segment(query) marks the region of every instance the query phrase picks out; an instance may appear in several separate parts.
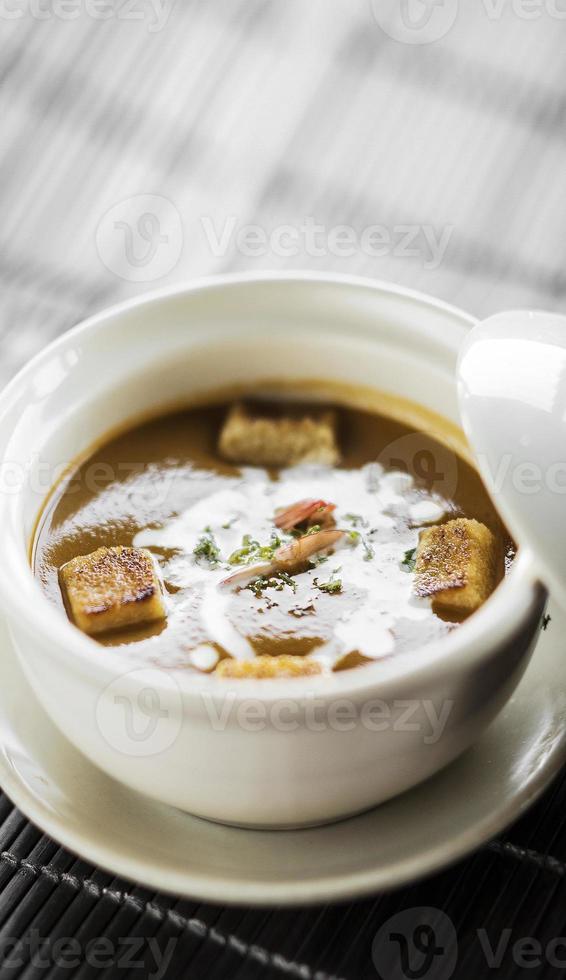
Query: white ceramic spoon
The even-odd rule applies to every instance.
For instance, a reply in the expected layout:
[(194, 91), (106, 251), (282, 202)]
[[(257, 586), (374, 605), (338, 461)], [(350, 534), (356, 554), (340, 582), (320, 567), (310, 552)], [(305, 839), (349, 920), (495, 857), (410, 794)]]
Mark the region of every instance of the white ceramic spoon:
[(535, 568), (540, 578), (562, 605), (566, 608), (566, 317), (547, 313), (511, 311), (494, 316), (478, 324), (469, 334), (460, 353), (458, 366), (460, 410), (467, 437), (476, 455), (480, 471), (498, 509), (518, 544), (532, 552)]

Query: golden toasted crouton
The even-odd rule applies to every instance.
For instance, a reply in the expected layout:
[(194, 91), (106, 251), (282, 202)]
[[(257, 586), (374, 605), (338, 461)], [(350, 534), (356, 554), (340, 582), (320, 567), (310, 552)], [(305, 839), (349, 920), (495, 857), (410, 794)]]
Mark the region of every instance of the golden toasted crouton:
[(475, 520), (462, 518), (440, 525), (425, 529), (421, 532), (416, 555), (415, 573), (415, 593), (421, 597), (432, 597), (434, 612), (464, 619), (479, 608), (494, 590), (498, 576), (498, 551), (495, 537), (486, 526)]
[(261, 655), (251, 660), (242, 661), (230, 658), (222, 660), (216, 669), (215, 674), (221, 678), (238, 679), (290, 678), (320, 674), (322, 669), (317, 662), (306, 656), (299, 656), (281, 655), (277, 656)]
[(335, 434), (336, 421), (334, 413), (330, 411), (316, 413), (302, 418), (253, 416), (243, 404), (236, 404), (230, 409), (220, 435), (219, 452), (226, 459), (236, 463), (263, 466), (289, 466), (304, 462), (310, 462), (335, 465), (341, 460)]
[(110, 548), (102, 547), (88, 555), (76, 557), (62, 566), (58, 574), (66, 606), (71, 619), (80, 629), (89, 634), (95, 634), (128, 626), (133, 626), (155, 621), (164, 618), (166, 614), (161, 586), (151, 553), (143, 549), (119, 546)]

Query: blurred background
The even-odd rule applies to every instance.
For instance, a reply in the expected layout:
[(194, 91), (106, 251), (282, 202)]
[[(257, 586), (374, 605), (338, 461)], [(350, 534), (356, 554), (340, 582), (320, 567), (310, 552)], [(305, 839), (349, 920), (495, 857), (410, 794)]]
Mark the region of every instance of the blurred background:
[(104, 305), (161, 285), (210, 273), (277, 268), (331, 270), (389, 280), (432, 293), (481, 316), (512, 305), (562, 309), (566, 292), (566, 96), (564, 89), (566, 2), (558, 0), (262, 0), (3, 0), (1, 69), (4, 126), (0, 160), (2, 302), (1, 307), (1, 382), (55, 335)]

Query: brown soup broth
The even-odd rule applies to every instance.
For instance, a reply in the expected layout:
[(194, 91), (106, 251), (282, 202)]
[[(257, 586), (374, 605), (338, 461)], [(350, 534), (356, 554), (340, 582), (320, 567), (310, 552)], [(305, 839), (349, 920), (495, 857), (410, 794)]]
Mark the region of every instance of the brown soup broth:
[[(170, 666), (210, 668), (215, 659), (238, 654), (230, 645), (248, 644), (256, 654), (322, 654), (329, 669), (343, 669), (416, 647), (448, 633), (456, 626), (433, 614), (429, 601), (410, 598), (410, 572), (403, 565), (404, 556), (418, 541), (418, 521), (411, 523), (395, 495), (395, 479), (391, 480), (391, 498), (399, 512), (375, 527), (371, 514), (356, 511), (367, 504), (367, 482), (380, 477), (375, 461), (398, 473), (408, 472), (413, 478), (409, 493), (410, 508), (431, 500), (441, 507), (440, 522), (462, 515), (485, 523), (495, 534), (503, 556), (510, 543), (476, 470), (462, 456), (446, 448), (443, 440), (376, 412), (336, 405), (341, 465), (319, 470), (310, 493), (310, 468), (278, 472), (230, 465), (220, 459), (217, 449), (219, 432), (229, 406), (225, 403), (184, 409), (143, 422), (101, 444), (62, 481), (45, 505), (34, 540), (33, 568), (51, 601), (64, 608), (58, 577), (60, 567), (75, 556), (88, 554), (101, 546), (143, 545), (156, 556), (164, 582), (169, 613), (164, 622), (96, 637), (102, 645), (127, 645), (133, 659)], [(192, 550), (207, 526), (211, 526), (223, 561), (240, 546), (245, 534), (269, 542), (268, 525), (276, 503), (291, 504), (305, 495), (339, 502), (336, 514), (337, 525), (355, 533), (356, 545), (334, 553), (316, 568), (295, 577), (293, 586), (271, 589), (258, 596), (245, 587), (215, 607), (209, 567), (196, 565)], [(276, 414), (289, 408), (264, 404), (262, 410)], [(216, 652), (212, 659), (194, 654), (204, 648)], [(323, 588), (337, 579), (341, 584), (340, 591)], [(304, 413), (310, 406), (295, 404), (292, 412)], [(367, 636), (377, 638), (368, 657)]]

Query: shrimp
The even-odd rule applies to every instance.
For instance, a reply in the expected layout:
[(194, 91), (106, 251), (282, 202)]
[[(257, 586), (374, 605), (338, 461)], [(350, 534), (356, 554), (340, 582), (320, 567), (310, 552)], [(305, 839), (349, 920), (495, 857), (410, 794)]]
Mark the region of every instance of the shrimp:
[(306, 534), (299, 538), (278, 548), (270, 562), (250, 566), (229, 576), (221, 582), (221, 586), (236, 586), (242, 588), (253, 580), (263, 576), (268, 577), (282, 572), (293, 574), (301, 569), (313, 555), (326, 551), (338, 543), (345, 536), (346, 532), (334, 529), (325, 529), (312, 534)]
[(307, 534), (279, 548), (274, 554), (274, 562), (277, 566), (277, 571), (283, 571), (291, 574), (307, 562), (310, 557), (331, 547), (344, 537), (346, 532), (334, 529), (325, 529), (312, 534)]
[(333, 512), (337, 506), (323, 500), (305, 499), (287, 507), (278, 509), (274, 519), (275, 525), (282, 530), (290, 531), (302, 523), (313, 524), (326, 528), (334, 525)]

